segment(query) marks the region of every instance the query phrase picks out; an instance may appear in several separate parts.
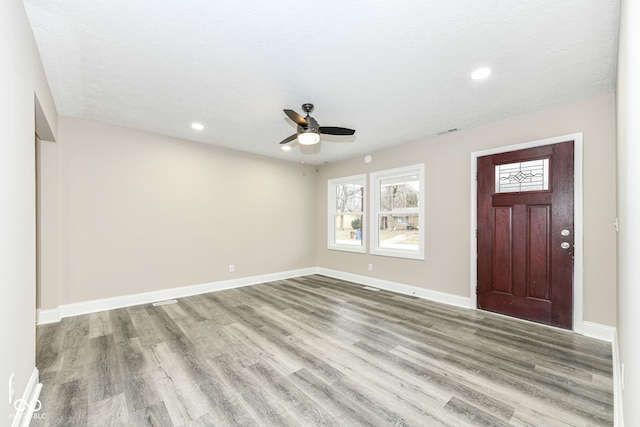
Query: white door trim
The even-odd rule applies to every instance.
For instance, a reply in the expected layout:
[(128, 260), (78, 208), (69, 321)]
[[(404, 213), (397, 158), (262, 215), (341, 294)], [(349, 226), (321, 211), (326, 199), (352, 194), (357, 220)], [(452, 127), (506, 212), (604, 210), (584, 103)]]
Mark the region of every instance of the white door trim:
[(470, 292), (471, 308), (477, 308), (477, 300), (476, 296), (477, 282), (477, 185), (476, 181), (478, 157), (512, 151), (559, 143), (574, 140), (574, 261), (573, 284), (573, 330), (577, 333), (583, 334), (583, 133), (576, 133), (567, 135), (484, 150), (471, 153), (471, 217), (470, 240)]

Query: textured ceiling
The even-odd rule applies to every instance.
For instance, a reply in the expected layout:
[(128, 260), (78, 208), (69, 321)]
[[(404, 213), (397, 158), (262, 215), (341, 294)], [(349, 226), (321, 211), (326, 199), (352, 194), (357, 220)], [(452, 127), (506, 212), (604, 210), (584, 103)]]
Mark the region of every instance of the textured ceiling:
[[(178, 2), (167, 0), (24, 0), (25, 5), (59, 113), (300, 162), (301, 152), (297, 147), (285, 154), (277, 143), (296, 131), (293, 123), (282, 112), (283, 107), (301, 112), (301, 103), (315, 103), (313, 115), (322, 126), (339, 126), (357, 129), (354, 137), (324, 137), (317, 154), (303, 156), (306, 163), (321, 164), (427, 138), (452, 128), (464, 129), (563, 103), (608, 93), (614, 90), (619, 1), (615, 0), (427, 0), (333, 0), (321, 1), (247, 0), (242, 2), (199, 0)], [(483, 81), (470, 80), (469, 74), (479, 66), (491, 66), (493, 74)], [(191, 122), (201, 122), (206, 128), (200, 132), (191, 129)]]

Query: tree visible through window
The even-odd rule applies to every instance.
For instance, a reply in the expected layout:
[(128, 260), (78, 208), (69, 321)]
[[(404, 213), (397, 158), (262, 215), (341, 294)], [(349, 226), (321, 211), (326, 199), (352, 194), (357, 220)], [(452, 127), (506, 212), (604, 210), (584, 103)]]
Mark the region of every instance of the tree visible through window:
[(372, 231), (372, 245), (371, 252), (376, 254), (403, 257), (423, 259), (423, 232), (421, 224), (423, 217), (424, 205), (422, 201), (423, 177), (423, 165), (372, 173), (371, 178), (372, 187), (374, 192), (374, 200), (372, 204), (372, 221), (376, 226)]
[(363, 231), (365, 206), (365, 175), (328, 180), (328, 204), (329, 208), (328, 229), (328, 249), (334, 249), (361, 252), (365, 251)]

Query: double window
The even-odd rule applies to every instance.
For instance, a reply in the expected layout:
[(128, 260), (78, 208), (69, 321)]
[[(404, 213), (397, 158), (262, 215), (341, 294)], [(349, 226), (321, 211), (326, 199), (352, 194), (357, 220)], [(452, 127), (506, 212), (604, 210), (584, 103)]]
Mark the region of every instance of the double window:
[[(328, 248), (362, 253), (366, 252), (365, 235), (370, 235), (370, 254), (417, 259), (424, 259), (424, 165), (412, 166), (370, 173), (371, 200), (365, 205), (366, 190), (365, 183), (365, 175), (360, 175), (328, 180)], [(370, 226), (368, 232), (365, 222), (367, 216), (364, 209), (367, 204), (370, 208)]]

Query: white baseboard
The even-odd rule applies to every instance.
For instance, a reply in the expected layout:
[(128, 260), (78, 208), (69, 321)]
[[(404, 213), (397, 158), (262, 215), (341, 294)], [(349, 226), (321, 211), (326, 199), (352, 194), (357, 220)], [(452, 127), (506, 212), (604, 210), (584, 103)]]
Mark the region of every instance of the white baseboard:
[[(42, 324), (58, 322), (63, 318), (113, 309), (183, 297), (228, 289), (236, 288), (273, 281), (313, 274), (321, 274), (331, 277), (407, 295), (413, 296), (462, 308), (475, 309), (475, 299), (422, 288), (390, 281), (319, 267), (308, 268), (208, 283), (167, 289), (123, 296), (62, 305), (57, 308), (44, 310), (37, 310), (37, 323)], [(610, 342), (614, 341), (616, 328), (591, 322), (583, 322), (582, 335)]]
[[(309, 268), (195, 285), (181, 287), (104, 299), (62, 305), (57, 308), (37, 311), (37, 324), (43, 324), (57, 322), (66, 317), (155, 302), (228, 289), (236, 288), (295, 277), (317, 274), (348, 281), (389, 291), (412, 296), (467, 309), (476, 309), (475, 299), (426, 289), (376, 278), (319, 267)], [(616, 328), (584, 320), (581, 331), (583, 335), (612, 343), (614, 396), (614, 417), (616, 426), (623, 427), (622, 414), (622, 385), (619, 354)], [(42, 385), (38, 383), (38, 374), (36, 368), (25, 393), (24, 401), (36, 402)], [(13, 426), (24, 426), (29, 424), (16, 424), (15, 418)]]
[(614, 342), (616, 333), (616, 328), (614, 327), (604, 325), (587, 321), (583, 321), (582, 335), (589, 337), (594, 338), (612, 343)]
[(407, 295), (410, 295), (429, 300), (463, 308), (475, 308), (474, 301), (470, 298), (426, 289), (409, 285), (318, 267), (309, 268), (223, 281), (194, 285), (110, 298), (61, 305), (55, 309), (37, 310), (37, 324), (55, 323), (63, 318), (113, 309), (183, 297), (262, 283), (313, 274), (320, 274)]
[(386, 290), (402, 294), (415, 296), (421, 298), (454, 306), (465, 308), (475, 308), (474, 302), (471, 298), (435, 291), (413, 286), (355, 274), (323, 268), (319, 267), (316, 271), (320, 274), (335, 278), (353, 282)]
[(317, 273), (317, 268), (307, 268), (276, 273), (266, 274), (235, 279), (180, 287), (142, 293), (62, 305), (55, 309), (37, 310), (37, 323), (42, 324), (58, 322), (63, 318), (120, 308), (201, 294), (211, 292), (241, 287)]
[(36, 314), (37, 324), (39, 325), (58, 322), (61, 320), (59, 307), (52, 309), (37, 309)]
[(34, 368), (23, 394), (22, 398), (14, 402), (14, 406), (17, 410), (12, 422), (11, 427), (28, 427), (36, 412), (40, 411), (42, 408), (39, 397), (42, 385), (39, 381), (39, 372), (37, 368)]

